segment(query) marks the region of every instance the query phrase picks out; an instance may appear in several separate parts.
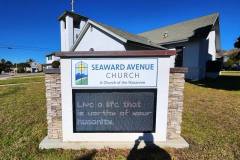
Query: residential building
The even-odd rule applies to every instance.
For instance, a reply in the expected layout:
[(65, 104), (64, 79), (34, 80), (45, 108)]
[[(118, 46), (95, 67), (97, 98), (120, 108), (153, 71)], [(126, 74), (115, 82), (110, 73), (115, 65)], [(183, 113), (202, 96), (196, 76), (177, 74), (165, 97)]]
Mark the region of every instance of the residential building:
[(61, 60), (60, 59), (59, 57), (56, 57), (54, 53), (53, 53), (46, 55), (46, 64), (44, 64), (44, 68), (47, 69), (52, 67), (51, 64), (52, 66), (52, 62), (57, 61)]

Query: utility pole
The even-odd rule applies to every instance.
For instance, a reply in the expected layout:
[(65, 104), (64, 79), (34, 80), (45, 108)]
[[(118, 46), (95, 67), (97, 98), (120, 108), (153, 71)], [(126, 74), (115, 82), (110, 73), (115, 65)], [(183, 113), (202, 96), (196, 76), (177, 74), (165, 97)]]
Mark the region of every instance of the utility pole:
[(18, 70), (17, 66), (17, 62), (16, 65), (16, 70), (15, 74), (17, 75)]
[(72, 7), (71, 11), (74, 12), (74, 0), (71, 0), (71, 9)]

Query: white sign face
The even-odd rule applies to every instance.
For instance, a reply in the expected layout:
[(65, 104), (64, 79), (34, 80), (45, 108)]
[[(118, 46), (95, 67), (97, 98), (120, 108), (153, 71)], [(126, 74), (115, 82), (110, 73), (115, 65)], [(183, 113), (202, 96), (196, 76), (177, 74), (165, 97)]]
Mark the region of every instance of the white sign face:
[(156, 87), (157, 77), (157, 59), (151, 58), (145, 58), (147, 59), (139, 58), (125, 58), (113, 59), (110, 58), (106, 59), (72, 59), (72, 87), (77, 88), (91, 88), (114, 87)]

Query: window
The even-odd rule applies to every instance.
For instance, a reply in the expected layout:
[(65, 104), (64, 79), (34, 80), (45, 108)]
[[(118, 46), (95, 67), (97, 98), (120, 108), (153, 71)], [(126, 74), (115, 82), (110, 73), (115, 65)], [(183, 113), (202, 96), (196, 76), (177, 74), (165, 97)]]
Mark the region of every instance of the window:
[(183, 47), (176, 47), (176, 54), (175, 63), (175, 67), (182, 67), (183, 65)]
[(53, 55), (47, 57), (48, 60), (52, 60), (52, 56)]

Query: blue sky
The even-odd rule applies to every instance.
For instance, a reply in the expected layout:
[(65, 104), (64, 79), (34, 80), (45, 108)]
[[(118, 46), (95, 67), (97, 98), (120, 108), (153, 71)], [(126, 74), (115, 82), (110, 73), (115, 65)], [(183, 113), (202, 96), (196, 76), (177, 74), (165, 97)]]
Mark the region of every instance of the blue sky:
[[(231, 49), (235, 40), (240, 34), (240, 19), (239, 12), (240, 0), (170, 0), (166, 1), (154, 0), (75, 0), (75, 11), (78, 13), (106, 24), (134, 33), (138, 33), (190, 19), (216, 12), (220, 12), (220, 24), (222, 49)], [(56, 18), (65, 10), (70, 10), (70, 0), (0, 0), (0, 58), (4, 58), (12, 61), (13, 62), (23, 62), (27, 59), (31, 58), (39, 62), (44, 63), (46, 54), (60, 49), (60, 33), (59, 24)], [(10, 49), (5, 48), (10, 46)]]

